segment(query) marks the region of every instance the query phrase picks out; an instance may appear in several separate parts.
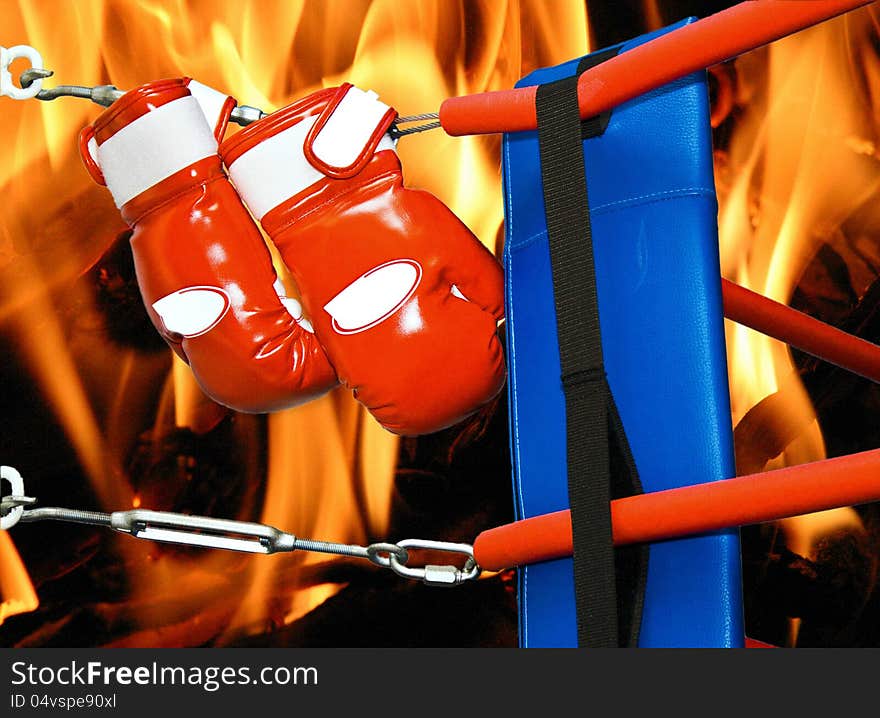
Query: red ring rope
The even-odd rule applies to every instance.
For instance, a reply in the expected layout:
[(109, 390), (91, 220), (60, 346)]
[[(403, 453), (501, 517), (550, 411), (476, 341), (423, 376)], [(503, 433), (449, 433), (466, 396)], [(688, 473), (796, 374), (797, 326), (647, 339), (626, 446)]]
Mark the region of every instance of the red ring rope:
[(728, 318), (788, 344), (816, 357), (834, 364), (880, 384), (880, 347), (860, 338), (847, 333), (787, 306), (769, 299), (722, 278), (722, 286), (724, 314)]
[[(689, 25), (685, 26), (617, 56), (583, 73), (577, 85), (582, 118), (593, 116), (679, 78), (736, 56), (866, 4), (871, 0), (748, 0)], [(536, 127), (535, 86), (449, 98), (442, 103), (439, 114), (441, 125), (447, 133), (453, 136), (529, 130)]]
[[(737, 526), (758, 523), (816, 511), (880, 500), (880, 449), (752, 475), (623, 498), (611, 502), (614, 543), (618, 545), (656, 541)], [(474, 543), (474, 557), (485, 570), (496, 570), (572, 555), (571, 515), (567, 510), (526, 519), (482, 532)]]

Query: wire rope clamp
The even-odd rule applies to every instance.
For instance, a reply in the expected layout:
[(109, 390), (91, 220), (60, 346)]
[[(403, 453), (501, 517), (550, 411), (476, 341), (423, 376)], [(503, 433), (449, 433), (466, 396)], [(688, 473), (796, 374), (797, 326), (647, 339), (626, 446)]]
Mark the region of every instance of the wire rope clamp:
[[(7, 480), (11, 485), (11, 497), (22, 497), (24, 494), (24, 485), (22, 476), (14, 467), (4, 465), (0, 467), (0, 480)], [(14, 507), (4, 516), (0, 517), (0, 530), (8, 530), (18, 523), (24, 511), (22, 504)]]
[(43, 61), (39, 52), (32, 47), (25, 45), (18, 45), (10, 48), (0, 47), (0, 95), (9, 97), (16, 100), (24, 100), (34, 98), (42, 90), (42, 78), (37, 78), (26, 88), (19, 87), (14, 82), (9, 68), (14, 61), (23, 58), (29, 60), (31, 64), (31, 69), (42, 69)]

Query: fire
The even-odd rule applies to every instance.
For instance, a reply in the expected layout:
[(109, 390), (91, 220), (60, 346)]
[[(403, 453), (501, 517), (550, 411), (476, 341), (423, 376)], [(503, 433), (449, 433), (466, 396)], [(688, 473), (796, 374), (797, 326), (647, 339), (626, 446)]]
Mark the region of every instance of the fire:
[[(739, 89), (737, 122), (727, 153), (717, 165), (721, 259), (723, 276), (781, 302), (788, 304), (808, 264), (824, 244), (834, 245), (842, 233), (842, 225), (858, 213), (866, 213), (870, 221), (879, 219), (868, 203), (880, 186), (874, 141), (877, 123), (876, 103), (866, 106), (863, 82), (867, 80), (867, 96), (876, 101), (880, 66), (869, 39), (876, 31), (871, 11), (865, 10), (828, 22), (771, 45), (768, 49), (738, 59)], [(825, 458), (825, 445), (813, 405), (796, 372), (789, 348), (741, 326), (727, 323), (727, 343), (732, 407), (735, 424), (760, 401), (779, 391), (769, 413), (771, 423), (786, 427), (788, 440), (767, 468), (801, 463)], [(818, 539), (838, 529), (865, 531), (853, 509), (840, 509), (787, 520), (780, 523), (790, 550), (812, 559)], [(870, 278), (853, 273), (853, 289), (861, 296)], [(798, 629), (795, 624), (791, 639), (794, 643)]]
[[(374, 90), (404, 115), (435, 111), (447, 96), (509, 87), (532, 68), (564, 61), (588, 52), (586, 6), (579, 0), (478, 3), (431, 0), (404, 2), (357, 0), (288, 3), (238, 2), (183, 3), (179, 0), (92, 0), (63, 4), (2, 0), (5, 45), (33, 44), (56, 75), (45, 84), (112, 84), (125, 89), (158, 78), (188, 75), (269, 112), (316, 89), (348, 80)], [(204, 398), (183, 363), (120, 348), (96, 335), (88, 346), (69, 342), (72, 319), (64, 306), (75, 301), (79, 319), (97, 316), (94, 298), (74, 280), (105, 251), (122, 222), (105, 191), (91, 184), (75, 152), (77, 132), (101, 111), (83, 100), (13, 102), (3, 98), (5, 141), (0, 149), (0, 275), (16, 280), (0, 282), (0, 332), (17, 348), (68, 435), (104, 509), (114, 510), (149, 503), (121, 468), (139, 433), (150, 426), (159, 434), (184, 426), (199, 434), (217, 425), (226, 412)], [(253, 517), (295, 533), (331, 541), (356, 542), (387, 538), (397, 444), (344, 390), (338, 390), (315, 402), (268, 417), (268, 472), (251, 480), (266, 484), (262, 506)], [(232, 642), (239, 636), (292, 622), (341, 588), (303, 577), (327, 559), (308, 555), (252, 557), (217, 552), (183, 556), (120, 536), (117, 546), (133, 588), (133, 599), (113, 613), (113, 620), (138, 627), (114, 645), (185, 645)], [(435, 132), (403, 139), (399, 148), (408, 184), (430, 190), (447, 203), (491, 249), (496, 249), (502, 217), (498, 137), (454, 139)], [(19, 576), (22, 611), (34, 608), (26, 573)], [(13, 565), (15, 550), (5, 535), (0, 544), (0, 565)]]
[[(839, 18), (773, 44), (765, 53), (755, 53), (739, 60), (742, 91), (753, 94), (745, 102), (719, 181), (719, 223), (722, 269), (724, 276), (778, 301), (788, 303), (799, 280), (812, 257), (877, 190), (879, 182), (875, 160), (853, 150), (853, 140), (873, 136), (873, 117), (864, 111), (860, 94), (852, 87), (851, 62), (854, 28), (871, 22), (867, 11)], [(737, 325), (729, 324), (727, 338), (734, 422), (738, 421), (752, 406), (789, 383), (794, 367), (788, 347)], [(807, 394), (793, 389), (787, 411), (809, 417), (808, 427), (786, 454), (788, 464), (823, 458), (825, 449)], [(761, 77), (767, 77), (767, 87), (758, 89)]]
[(38, 599), (27, 573), (8, 534), (4, 530), (0, 535), (0, 592), (0, 623), (10, 616), (35, 610), (38, 605)]
[[(447, 0), (327, 0), (321, 3), (185, 2), (181, 0), (85, 0), (75, 3), (0, 0), (4, 23), (3, 45), (26, 43), (38, 48), (56, 75), (45, 83), (113, 84), (125, 89), (161, 77), (190, 75), (269, 112), (316, 89), (348, 80), (376, 91), (403, 115), (434, 111), (447, 96), (507, 88), (530, 69), (564, 61), (588, 52), (586, 4), (578, 0), (481, 3)], [(184, 363), (117, 347), (98, 337), (71, 343), (73, 320), (67, 306), (76, 305), (78, 321), (98, 321), (94, 299), (76, 279), (103, 253), (121, 222), (105, 191), (91, 184), (76, 155), (76, 134), (101, 111), (83, 100), (12, 102), (4, 98), (0, 174), (0, 334), (17, 349), (66, 433), (103, 509), (138, 507), (146, 500), (121, 468), (138, 434), (147, 426), (159, 433), (185, 427), (200, 435), (217, 426), (227, 412), (203, 396)], [(880, 113), (880, 65), (868, 39), (876, 31), (866, 10), (807, 31), (738, 60), (737, 128), (718, 172), (722, 272), (727, 278), (786, 303), (812, 257), (878, 190), (876, 128)], [(311, 538), (358, 543), (387, 537), (398, 445), (344, 390), (337, 390), (322, 399), (267, 419), (267, 472), (249, 479), (265, 486), (262, 503), (250, 517)], [(309, 554), (257, 558), (219, 553), (177, 554), (120, 536), (117, 547), (133, 587), (133, 599), (113, 615), (137, 630), (116, 645), (189, 645), (232, 642), (244, 635), (291, 623), (339, 590), (340, 585), (312, 579), (328, 558)], [(492, 250), (497, 248), (502, 216), (498, 137), (451, 138), (437, 131), (402, 139), (399, 149), (409, 185), (428, 189), (446, 202)], [(785, 390), (781, 421), (798, 429), (771, 467), (824, 458), (825, 448), (815, 411), (785, 346), (730, 323), (727, 337), (734, 422), (767, 396)], [(0, 534), (0, 618), (37, 608), (36, 595), (9, 535)], [(862, 529), (855, 512), (844, 508), (782, 523), (790, 548), (810, 558), (819, 537), (839, 528)], [(663, 17), (656, 0), (643, 0), (646, 26), (660, 27)]]

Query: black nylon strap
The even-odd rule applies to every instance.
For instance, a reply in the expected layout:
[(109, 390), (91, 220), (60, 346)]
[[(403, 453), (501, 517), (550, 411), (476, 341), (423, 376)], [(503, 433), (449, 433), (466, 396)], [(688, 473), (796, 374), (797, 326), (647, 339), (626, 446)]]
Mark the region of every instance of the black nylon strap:
[(574, 583), (578, 621), (578, 644), (583, 647), (615, 647), (619, 644), (615, 569), (610, 510), (609, 408), (610, 398), (603, 362), (589, 210), (582, 141), (582, 127), (577, 100), (577, 76), (538, 86), (536, 101), (539, 148), (556, 309), (562, 381), (566, 405), (567, 457), (568, 486), (573, 528)]

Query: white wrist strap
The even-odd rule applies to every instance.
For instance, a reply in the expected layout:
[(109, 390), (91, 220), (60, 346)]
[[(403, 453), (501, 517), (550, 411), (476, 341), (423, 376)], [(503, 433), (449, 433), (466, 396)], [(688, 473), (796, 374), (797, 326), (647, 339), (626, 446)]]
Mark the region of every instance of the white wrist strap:
[(118, 208), (171, 175), (200, 160), (217, 154), (217, 142), (197, 101), (192, 97), (184, 97), (163, 105), (139, 118), (117, 132), (102, 144), (90, 149), (103, 173), (108, 187)]

